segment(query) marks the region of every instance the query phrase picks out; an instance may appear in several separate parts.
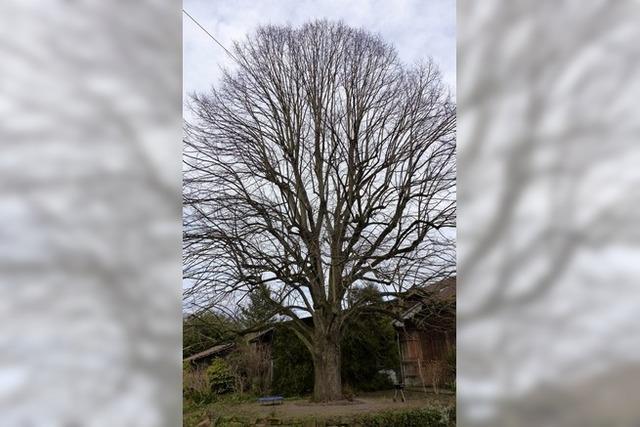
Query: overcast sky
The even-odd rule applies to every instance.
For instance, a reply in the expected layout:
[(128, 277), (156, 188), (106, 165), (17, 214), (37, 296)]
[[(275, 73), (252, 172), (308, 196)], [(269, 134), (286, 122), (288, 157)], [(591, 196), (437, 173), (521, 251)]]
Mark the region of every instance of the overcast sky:
[[(226, 47), (230, 48), (234, 40), (241, 40), (258, 26), (266, 24), (292, 24), (296, 26), (313, 19), (326, 18), (333, 20), (342, 20), (349, 25), (364, 28), (381, 34), (395, 45), (403, 61), (410, 62), (431, 56), (440, 67), (445, 81), (455, 94), (455, 0), (253, 0), (184, 0), (184, 9), (194, 17)], [(186, 94), (205, 91), (219, 79), (221, 66), (232, 66), (232, 59), (183, 13), (183, 40), (184, 90)]]

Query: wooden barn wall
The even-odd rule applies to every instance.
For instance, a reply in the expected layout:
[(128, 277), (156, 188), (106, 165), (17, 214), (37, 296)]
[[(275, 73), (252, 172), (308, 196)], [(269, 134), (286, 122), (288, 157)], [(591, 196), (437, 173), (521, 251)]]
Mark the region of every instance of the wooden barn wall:
[(400, 330), (400, 343), (402, 358), (404, 381), (407, 386), (417, 386), (438, 387), (449, 382), (453, 379), (448, 373), (446, 357), (451, 348), (455, 343), (455, 333), (450, 332), (428, 331), (413, 329)]

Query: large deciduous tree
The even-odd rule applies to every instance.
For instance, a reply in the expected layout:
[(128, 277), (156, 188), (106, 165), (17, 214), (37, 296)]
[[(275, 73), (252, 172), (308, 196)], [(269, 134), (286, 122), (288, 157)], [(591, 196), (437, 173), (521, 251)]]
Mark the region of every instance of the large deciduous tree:
[[(292, 328), (311, 353), (315, 369), (314, 398), (320, 401), (341, 399), (340, 341), (346, 321), (369, 303), (349, 297), (353, 288), (373, 282), (384, 295), (397, 294), (453, 272), (456, 259), (452, 244), (455, 221), (455, 108), (435, 66), (430, 60), (409, 68), (399, 60), (395, 49), (378, 36), (337, 23), (317, 21), (298, 28), (266, 26), (232, 49), (238, 68), (225, 72), (220, 84), (209, 93), (191, 97), (195, 120), (188, 125), (185, 139), (184, 214), (185, 276), (190, 284), (184, 295), (200, 304), (215, 303), (238, 304), (246, 294), (257, 291), (267, 294), (275, 314), (292, 319)], [(313, 322), (300, 320), (311, 315)]]

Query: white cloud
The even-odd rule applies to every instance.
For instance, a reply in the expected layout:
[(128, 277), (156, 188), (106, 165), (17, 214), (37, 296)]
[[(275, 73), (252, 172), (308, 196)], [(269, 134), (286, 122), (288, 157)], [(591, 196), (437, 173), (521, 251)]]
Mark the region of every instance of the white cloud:
[[(328, 0), (274, 0), (254, 1), (250, 0), (228, 1), (185, 0), (183, 8), (193, 16), (225, 46), (230, 47), (235, 40), (241, 40), (258, 26), (266, 24), (289, 24), (298, 25), (310, 20), (325, 18), (333, 20), (341, 20), (350, 25), (364, 28), (380, 34), (395, 45), (404, 62), (411, 62), (431, 56), (440, 67), (445, 81), (455, 94), (455, 2), (451, 0), (399, 0), (395, 1), (381, 0), (356, 0), (352, 1)], [(205, 91), (219, 79), (221, 66), (232, 66), (232, 60), (199, 28), (188, 17), (183, 15), (184, 50), (183, 55), (185, 93)]]

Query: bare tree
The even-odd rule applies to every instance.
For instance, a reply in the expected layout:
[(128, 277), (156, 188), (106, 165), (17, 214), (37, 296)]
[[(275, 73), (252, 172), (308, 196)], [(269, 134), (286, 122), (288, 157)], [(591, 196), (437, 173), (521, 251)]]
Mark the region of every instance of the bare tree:
[[(452, 245), (455, 222), (455, 107), (431, 60), (408, 69), (399, 60), (393, 47), (374, 35), (339, 24), (319, 20), (299, 28), (266, 26), (242, 43), (236, 43), (232, 53), (239, 66), (234, 72), (225, 72), (221, 84), (206, 95), (194, 95), (191, 101), (196, 120), (187, 126), (184, 157), (184, 276), (190, 284), (184, 296), (205, 307), (220, 302), (237, 304), (245, 294), (264, 289), (277, 314), (291, 318), (293, 330), (311, 352), (315, 370), (314, 400), (323, 401), (341, 399), (340, 338), (345, 320), (358, 314), (364, 304), (348, 299), (350, 288), (374, 282), (387, 297), (451, 274), (455, 267), (455, 252)], [(313, 326), (300, 320), (311, 315)]]

